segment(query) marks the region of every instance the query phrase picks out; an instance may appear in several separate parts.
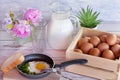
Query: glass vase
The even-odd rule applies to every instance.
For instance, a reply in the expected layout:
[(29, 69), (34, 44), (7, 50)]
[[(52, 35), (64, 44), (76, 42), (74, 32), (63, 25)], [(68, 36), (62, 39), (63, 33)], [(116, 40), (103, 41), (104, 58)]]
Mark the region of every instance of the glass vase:
[(29, 36), (25, 38), (21, 38), (14, 36), (12, 36), (13, 40), (14, 40), (12, 44), (10, 45), (14, 48), (18, 48), (24, 46), (26, 45), (24, 44), (30, 43), (32, 40), (32, 35)]
[(32, 35), (32, 45), (33, 53), (43, 53), (46, 47), (46, 39), (45, 34), (46, 32), (45, 21), (42, 21), (40, 25), (36, 27), (36, 28), (33, 34)]

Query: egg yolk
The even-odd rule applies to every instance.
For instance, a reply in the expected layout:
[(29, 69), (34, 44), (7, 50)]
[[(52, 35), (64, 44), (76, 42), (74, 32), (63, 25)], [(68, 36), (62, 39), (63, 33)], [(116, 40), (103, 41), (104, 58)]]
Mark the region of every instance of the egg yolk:
[(46, 69), (46, 64), (42, 63), (37, 63), (36, 65), (36, 69), (41, 70), (42, 69)]

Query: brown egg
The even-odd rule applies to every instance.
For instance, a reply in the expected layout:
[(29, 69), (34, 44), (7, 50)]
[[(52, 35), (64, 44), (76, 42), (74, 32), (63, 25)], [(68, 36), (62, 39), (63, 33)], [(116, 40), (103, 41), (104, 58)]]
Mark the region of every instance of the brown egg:
[(78, 47), (80, 48), (82, 44), (88, 42), (88, 39), (86, 38), (81, 38), (78, 42)]
[(94, 48), (92, 47), (94, 46), (90, 43), (83, 43), (80, 48), (83, 52), (84, 53), (88, 53), (90, 49)]
[(117, 39), (116, 44), (120, 44), (120, 38), (118, 36)]
[(75, 52), (83, 53), (82, 50), (78, 49), (74, 49)]
[(111, 49), (117, 59), (120, 55), (119, 54), (120, 49), (120, 45), (118, 44), (116, 44), (112, 46)]
[(89, 51), (89, 55), (98, 56), (102, 55), (101, 54), (100, 50), (97, 48), (93, 48)]
[(106, 39), (107, 35), (101, 35), (100, 38), (101, 42), (106, 42)]
[(115, 59), (114, 53), (110, 50), (105, 50), (104, 52), (103, 50), (102, 57), (105, 58), (113, 60)]
[(119, 58), (120, 56), (120, 49), (119, 51), (116, 55), (116, 58)]
[(91, 38), (86, 36), (84, 38), (88, 40)]
[(89, 41), (91, 43), (95, 46), (97, 46), (100, 42), (100, 41), (99, 37), (95, 36), (92, 36)]
[(109, 45), (106, 43), (100, 43), (98, 46), (98, 48), (101, 52), (107, 49), (109, 49)]
[(109, 45), (113, 45), (116, 44), (117, 38), (118, 37), (114, 34), (108, 34), (106, 40), (106, 41)]

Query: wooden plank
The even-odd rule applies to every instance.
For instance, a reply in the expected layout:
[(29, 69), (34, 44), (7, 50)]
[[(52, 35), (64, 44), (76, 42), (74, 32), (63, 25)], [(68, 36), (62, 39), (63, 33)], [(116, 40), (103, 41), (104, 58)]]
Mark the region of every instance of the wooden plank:
[[(49, 80), (54, 79), (55, 80), (59, 80), (59, 76), (55, 75), (55, 73), (51, 73), (51, 74), (43, 78), (34, 79), (30, 79), (23, 76), (19, 74), (17, 70), (15, 69), (11, 70), (8, 74), (3, 74), (3, 80)], [(13, 76), (13, 74), (14, 74), (14, 75)]]
[(0, 31), (0, 41), (3, 40), (13, 40), (13, 39), (10, 34), (11, 33), (7, 33), (6, 31)]
[(66, 71), (78, 74), (85, 75), (91, 77), (92, 77), (103, 80), (118, 80), (116, 78), (117, 76), (118, 75), (110, 71), (104, 70), (98, 68), (88, 67), (90, 66), (78, 65), (70, 65), (72, 66), (68, 66), (66, 69)]
[[(86, 76), (81, 75), (72, 73), (64, 70), (64, 72), (62, 69), (62, 76), (67, 77), (64, 79), (63, 78), (59, 80), (98, 80), (99, 79), (93, 78)], [(66, 79), (66, 78), (67, 78), (68, 79)]]
[[(32, 45), (32, 44), (27, 43), (22, 45), (23, 44), (19, 45), (17, 45), (16, 46), (15, 41), (2, 41), (4, 40), (0, 41), (0, 45), (1, 43), (0, 48), (1, 49), (26, 49), (26, 47), (28, 47)], [(28, 44), (29, 44), (29, 45), (28, 46)]]
[(120, 56), (118, 61), (119, 63), (118, 69), (118, 73), (117, 80), (120, 80)]
[(90, 66), (99, 68), (112, 71), (117, 72), (118, 71), (117, 67), (118, 69), (118, 61), (111, 60), (99, 57), (91, 56), (92, 55), (83, 54), (74, 52), (70, 51), (72, 52), (67, 53), (66, 58), (69, 59), (79, 59), (83, 58), (88, 60), (88, 62), (89, 63), (85, 64)]

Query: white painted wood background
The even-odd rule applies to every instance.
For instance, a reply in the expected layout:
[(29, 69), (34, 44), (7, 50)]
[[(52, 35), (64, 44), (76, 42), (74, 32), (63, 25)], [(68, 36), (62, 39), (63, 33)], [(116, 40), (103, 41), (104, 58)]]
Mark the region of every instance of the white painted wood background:
[(85, 7), (84, 8), (88, 6), (86, 5), (88, 5), (95, 10), (100, 12), (100, 14), (99, 18), (105, 21), (120, 21), (120, 4), (119, 6), (120, 0), (103, 0), (105, 1), (101, 0), (35, 0), (37, 1), (33, 0), (0, 0), (0, 20), (2, 20), (2, 17), (3, 19), (5, 13), (8, 12), (10, 11), (8, 10), (19, 10), (21, 8), (31, 8), (31, 7), (39, 9), (42, 11), (43, 11), (43, 15), (48, 15), (49, 17), (51, 10), (51, 5), (49, 5), (53, 2), (60, 2), (66, 6), (70, 6), (72, 9), (71, 13), (76, 14), (80, 11), (78, 10), (81, 10), (81, 7)]

